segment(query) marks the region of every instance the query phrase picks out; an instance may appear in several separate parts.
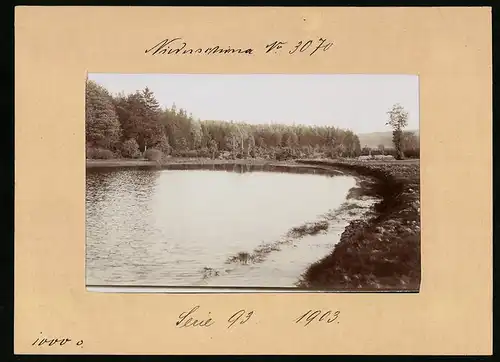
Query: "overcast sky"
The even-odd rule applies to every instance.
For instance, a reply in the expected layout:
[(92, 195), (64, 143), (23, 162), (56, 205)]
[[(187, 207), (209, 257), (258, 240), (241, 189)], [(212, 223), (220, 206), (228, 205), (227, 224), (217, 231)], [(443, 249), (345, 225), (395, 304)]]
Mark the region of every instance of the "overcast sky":
[(418, 76), (408, 75), (323, 75), (247, 74), (243, 75), (215, 74), (132, 74), (92, 73), (88, 77), (105, 87), (114, 94), (123, 91), (127, 94), (148, 87), (152, 90), (162, 107), (170, 107), (173, 103), (202, 120), (231, 120), (252, 123), (271, 123), (328, 125), (352, 130), (356, 133), (390, 131), (389, 127), (385, 125), (387, 118), (386, 112), (396, 103), (400, 103), (409, 113), (408, 129), (415, 130), (419, 129)]

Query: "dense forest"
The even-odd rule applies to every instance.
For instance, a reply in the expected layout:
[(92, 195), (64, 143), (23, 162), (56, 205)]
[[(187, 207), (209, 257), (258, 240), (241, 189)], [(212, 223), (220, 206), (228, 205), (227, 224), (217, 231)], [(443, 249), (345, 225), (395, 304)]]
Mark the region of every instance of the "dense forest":
[(372, 150), (362, 149), (357, 135), (351, 131), (333, 127), (273, 124), (256, 125), (233, 121), (203, 120), (196, 119), (182, 108), (177, 109), (175, 104), (169, 108), (162, 108), (152, 92), (148, 88), (134, 93), (113, 95), (101, 85), (89, 80), (86, 85), (86, 157), (91, 159), (132, 158), (145, 157), (152, 160), (159, 160), (166, 156), (183, 157), (227, 158), (260, 158), (282, 160), (293, 158), (320, 157), (355, 157), (362, 154), (391, 153), (390, 150)]

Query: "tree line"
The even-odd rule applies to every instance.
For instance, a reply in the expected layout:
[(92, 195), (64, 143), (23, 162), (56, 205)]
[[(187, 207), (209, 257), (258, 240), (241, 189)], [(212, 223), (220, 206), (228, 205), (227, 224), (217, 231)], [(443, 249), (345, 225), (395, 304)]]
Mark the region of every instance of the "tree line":
[(174, 106), (162, 108), (151, 90), (147, 87), (134, 93), (113, 95), (107, 89), (93, 81), (88, 80), (86, 84), (86, 157), (92, 159), (129, 158), (145, 157), (149, 159), (158, 160), (169, 155), (177, 157), (235, 158), (260, 158), (280, 160), (318, 156), (325, 157), (357, 157), (363, 153), (358, 136), (351, 131), (329, 126), (266, 124), (257, 125), (240, 122), (196, 119), (184, 109)]

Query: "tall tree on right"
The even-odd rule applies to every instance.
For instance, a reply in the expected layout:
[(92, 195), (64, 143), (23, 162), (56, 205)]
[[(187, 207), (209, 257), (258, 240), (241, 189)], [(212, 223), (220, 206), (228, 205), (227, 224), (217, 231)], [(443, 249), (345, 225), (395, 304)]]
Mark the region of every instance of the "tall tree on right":
[(396, 151), (396, 158), (400, 160), (404, 159), (403, 144), (403, 129), (407, 126), (408, 120), (408, 113), (401, 105), (397, 103), (387, 112), (389, 119), (386, 125), (392, 126), (393, 132), (393, 144)]

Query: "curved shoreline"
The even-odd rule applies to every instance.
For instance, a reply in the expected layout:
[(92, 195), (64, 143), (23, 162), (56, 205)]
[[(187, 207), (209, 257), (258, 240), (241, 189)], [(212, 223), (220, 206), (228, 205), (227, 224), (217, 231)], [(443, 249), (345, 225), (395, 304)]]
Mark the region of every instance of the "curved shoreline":
[(373, 196), (382, 200), (374, 206), (375, 215), (369, 219), (352, 221), (346, 228), (332, 252), (327, 256), (309, 267), (303, 275), (299, 284), (301, 288), (314, 289), (372, 291), (419, 291), (421, 275), (420, 254), (420, 193), (419, 162), (397, 163), (389, 162), (329, 161), (299, 160), (298, 163), (326, 166), (343, 170), (351, 174), (371, 178), (375, 183), (362, 185), (361, 195)]
[(286, 161), (278, 161), (247, 159), (227, 160), (198, 159), (172, 159), (166, 162), (158, 163), (152, 161), (134, 160), (87, 160), (86, 166), (87, 170), (97, 170), (136, 169), (183, 170), (214, 170), (243, 172), (254, 171), (284, 172), (299, 173), (307, 173), (327, 175), (344, 175), (344, 172), (319, 165), (310, 165), (298, 163), (292, 160)]
[(235, 164), (240, 165), (268, 165), (272, 164), (283, 165), (285, 164), (296, 165), (295, 161), (283, 161), (252, 159), (246, 159), (224, 160), (204, 158), (170, 158), (162, 162), (149, 161), (144, 159), (111, 159), (107, 160), (87, 159), (86, 162), (86, 168), (90, 169), (97, 168), (103, 168), (148, 167), (167, 167), (173, 165), (231, 165)]
[(139, 167), (169, 169), (227, 169), (228, 166), (243, 167), (261, 166), (269, 171), (284, 171), (327, 174), (347, 174), (360, 179), (359, 187), (350, 190), (355, 197), (370, 196), (381, 200), (375, 204), (373, 216), (365, 220), (355, 220), (349, 223), (341, 235), (340, 239), (330, 254), (311, 265), (303, 274), (298, 284), (298, 288), (344, 291), (348, 290), (369, 291), (418, 291), (420, 287), (420, 195), (419, 162), (370, 161), (366, 162), (353, 160), (312, 160), (278, 161), (249, 159), (229, 160), (194, 159), (172, 159), (161, 163), (142, 160), (87, 160), (86, 168), (108, 168)]

